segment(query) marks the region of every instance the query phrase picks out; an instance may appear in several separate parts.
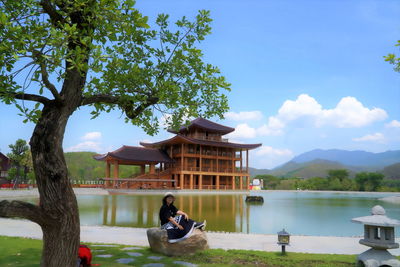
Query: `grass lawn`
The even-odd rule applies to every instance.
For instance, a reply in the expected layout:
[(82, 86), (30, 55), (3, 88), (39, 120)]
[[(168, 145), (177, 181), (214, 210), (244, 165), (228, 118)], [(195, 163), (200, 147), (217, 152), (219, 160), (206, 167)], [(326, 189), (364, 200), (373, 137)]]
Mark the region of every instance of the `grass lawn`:
[[(179, 263), (185, 262), (202, 266), (244, 266), (299, 267), (335, 267), (354, 266), (356, 255), (351, 255), (308, 254), (302, 253), (289, 253), (282, 257), (280, 253), (256, 251), (211, 249), (190, 256), (176, 257), (168, 257), (153, 252), (147, 247), (116, 245), (110, 247), (99, 244), (86, 244), (91, 248), (93, 255), (93, 263), (104, 267), (141, 266), (152, 263), (161, 263), (165, 266), (179, 266)], [(22, 238), (0, 236), (0, 266), (31, 267), (40, 265), (40, 261), (42, 241), (38, 240)], [(133, 259), (132, 262), (125, 264), (116, 262), (119, 259)], [(101, 255), (113, 255), (108, 258), (101, 257)], [(189, 264), (185, 266), (195, 266)]]

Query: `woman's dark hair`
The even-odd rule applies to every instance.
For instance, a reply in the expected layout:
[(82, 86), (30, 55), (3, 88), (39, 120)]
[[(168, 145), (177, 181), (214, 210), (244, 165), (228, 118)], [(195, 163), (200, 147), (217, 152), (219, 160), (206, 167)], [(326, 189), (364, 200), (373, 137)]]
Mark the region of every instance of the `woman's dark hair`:
[[(174, 197), (173, 195), (167, 195), (163, 197), (162, 202), (163, 205), (167, 205), (166, 199), (171, 196), (171, 197), (175, 198)], [(173, 200), (171, 204), (175, 203), (174, 202)]]

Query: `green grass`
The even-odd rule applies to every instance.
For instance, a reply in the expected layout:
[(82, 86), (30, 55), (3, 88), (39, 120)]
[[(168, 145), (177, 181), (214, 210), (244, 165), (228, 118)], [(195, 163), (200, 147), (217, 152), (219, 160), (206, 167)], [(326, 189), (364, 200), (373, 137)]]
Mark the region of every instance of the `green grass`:
[[(137, 249), (129, 251), (120, 250), (125, 247), (133, 247), (135, 246), (116, 245), (116, 247), (106, 247), (96, 246), (95, 244), (85, 243), (91, 248), (93, 255), (93, 259), (92, 263), (99, 264), (104, 267), (108, 266), (112, 267), (141, 266), (145, 264), (158, 262), (166, 265), (164, 266), (177, 266), (173, 261), (183, 261), (195, 264), (199, 266), (255, 266), (278, 267), (334, 267), (355, 266), (356, 255), (309, 254), (303, 253), (287, 253), (284, 257), (279, 253), (273, 252), (234, 250), (210, 249), (190, 256), (172, 257), (163, 256), (163, 258), (159, 260), (152, 260), (147, 258), (150, 256), (162, 256), (162, 255), (153, 252), (147, 247), (136, 247)], [(42, 247), (42, 240), (0, 236), (0, 266), (27, 267), (39, 266)], [(115, 261), (121, 258), (135, 258), (134, 262), (127, 264), (120, 264)], [(130, 257), (126, 252), (139, 252), (143, 256), (135, 257)], [(109, 254), (114, 255), (110, 258), (100, 258), (95, 255)]]

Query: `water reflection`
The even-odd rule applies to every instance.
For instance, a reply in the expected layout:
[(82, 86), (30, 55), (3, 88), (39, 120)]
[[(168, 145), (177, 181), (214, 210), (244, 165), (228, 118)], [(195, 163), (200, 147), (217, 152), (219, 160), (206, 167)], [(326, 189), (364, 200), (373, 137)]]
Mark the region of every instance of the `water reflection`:
[[(93, 223), (93, 213), (96, 209), (102, 216), (102, 220), (100, 224), (110, 226), (149, 227), (159, 226), (159, 212), (162, 196), (143, 196), (112, 195), (110, 196), (101, 196), (103, 205), (102, 206), (96, 205), (94, 207), (92, 201), (87, 202), (91, 196), (80, 197), (78, 200), (80, 208), (82, 223)], [(215, 231), (242, 232), (249, 232), (250, 207), (244, 205), (244, 195), (182, 195), (176, 197), (175, 205), (180, 209), (188, 213), (191, 218), (200, 221), (206, 219), (208, 224), (207, 229)], [(93, 211), (88, 213), (88, 208)]]
[[(368, 215), (373, 205), (382, 205), (385, 209), (388, 216), (400, 220), (400, 210), (398, 204), (387, 203), (377, 200), (386, 195), (378, 195), (369, 193), (357, 194), (294, 192), (261, 192), (264, 199), (264, 205), (248, 205), (245, 201), (245, 195), (178, 195), (175, 202), (176, 206), (186, 212), (195, 220), (207, 220), (207, 229), (213, 231), (219, 231), (270, 234), (275, 234), (283, 228), (287, 229), (291, 234), (304, 235), (349, 236), (362, 235), (363, 230), (362, 226), (351, 222), (352, 218)], [(110, 195), (108, 196), (78, 196), (81, 223), (85, 225), (105, 225), (112, 226), (145, 227), (145, 228), (159, 226), (159, 220), (158, 215), (161, 204), (162, 195)], [(396, 231), (396, 236), (400, 236), (400, 231)]]

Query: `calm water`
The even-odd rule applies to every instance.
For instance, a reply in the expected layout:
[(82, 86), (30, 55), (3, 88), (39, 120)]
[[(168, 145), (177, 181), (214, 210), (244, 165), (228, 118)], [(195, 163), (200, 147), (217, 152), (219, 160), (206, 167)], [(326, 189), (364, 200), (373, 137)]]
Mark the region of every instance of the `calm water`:
[[(384, 207), (388, 216), (400, 220), (400, 205), (379, 201), (378, 198), (390, 195), (374, 194), (369, 193), (361, 194), (330, 193), (320, 192), (259, 192), (264, 198), (264, 204), (260, 205), (249, 204), (245, 203), (245, 195), (181, 195), (176, 198), (175, 205), (189, 214), (190, 217), (196, 220), (207, 220), (207, 229), (214, 231), (275, 234), (284, 228), (291, 234), (304, 235), (351, 236), (362, 235), (363, 227), (350, 221), (354, 217), (369, 215), (372, 206), (379, 204)], [(78, 196), (80, 215), (82, 225), (100, 225), (130, 227), (151, 227), (159, 225), (158, 213), (161, 205), (161, 195), (110, 195), (108, 196)], [(395, 236), (400, 237), (399, 228)]]

